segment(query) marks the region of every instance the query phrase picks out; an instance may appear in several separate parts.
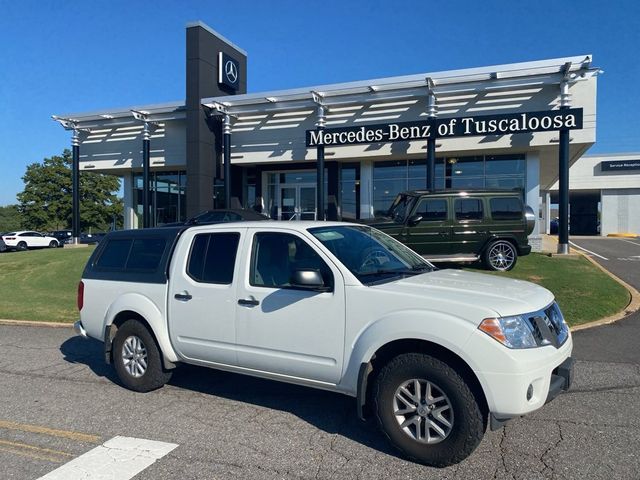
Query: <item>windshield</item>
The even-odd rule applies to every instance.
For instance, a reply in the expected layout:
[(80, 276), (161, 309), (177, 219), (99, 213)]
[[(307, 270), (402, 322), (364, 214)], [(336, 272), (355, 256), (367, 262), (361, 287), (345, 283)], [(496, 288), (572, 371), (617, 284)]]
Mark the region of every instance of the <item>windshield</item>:
[(333, 226), (312, 228), (308, 231), (323, 244), (347, 268), (363, 283), (372, 283), (382, 281), (388, 281), (408, 275), (414, 275), (434, 270), (434, 267), (420, 256), (399, 242), (387, 235), (373, 228), (366, 226)]
[(404, 222), (414, 200), (413, 196), (403, 194), (399, 194), (396, 198), (392, 204), (388, 211), (387, 216), (393, 219), (397, 223), (404, 223)]

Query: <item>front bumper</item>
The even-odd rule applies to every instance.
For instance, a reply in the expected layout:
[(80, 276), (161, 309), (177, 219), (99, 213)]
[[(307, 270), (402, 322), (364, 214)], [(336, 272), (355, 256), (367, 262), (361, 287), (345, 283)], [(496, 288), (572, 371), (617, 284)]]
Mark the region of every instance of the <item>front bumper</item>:
[(88, 338), (88, 335), (82, 324), (83, 323), (79, 320), (74, 323), (73, 327), (76, 334), (84, 338)]
[(570, 356), (552, 372), (549, 389), (545, 403), (546, 404), (550, 402), (561, 393), (568, 390), (570, 388), (573, 378), (573, 367), (574, 361)]
[[(550, 378), (549, 387), (546, 399), (544, 403), (546, 405), (558, 396), (562, 392), (569, 390), (573, 379), (573, 370), (574, 360), (570, 357), (552, 371)], [(493, 411), (490, 415), (490, 429), (493, 431), (503, 427), (512, 417), (507, 417), (500, 415), (496, 415)]]

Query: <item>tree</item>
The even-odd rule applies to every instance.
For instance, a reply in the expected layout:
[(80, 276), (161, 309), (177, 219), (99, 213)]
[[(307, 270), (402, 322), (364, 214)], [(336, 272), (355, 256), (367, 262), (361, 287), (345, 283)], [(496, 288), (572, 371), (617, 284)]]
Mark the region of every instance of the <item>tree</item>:
[(18, 230), (20, 230), (22, 225), (22, 218), (19, 209), (19, 205), (9, 205), (5, 206), (0, 206), (0, 232), (8, 232)]
[[(25, 228), (44, 231), (70, 228), (72, 220), (72, 159), (70, 150), (65, 149), (62, 156), (54, 156), (44, 159), (43, 163), (34, 163), (28, 166), (25, 174), (22, 178), (25, 184), (24, 190), (16, 196), (20, 202), (19, 210), (22, 216)], [(80, 199), (81, 231), (107, 231), (115, 217), (118, 228), (122, 226), (123, 214), (123, 204), (117, 193), (120, 187), (120, 179), (115, 176), (82, 171), (80, 175)]]

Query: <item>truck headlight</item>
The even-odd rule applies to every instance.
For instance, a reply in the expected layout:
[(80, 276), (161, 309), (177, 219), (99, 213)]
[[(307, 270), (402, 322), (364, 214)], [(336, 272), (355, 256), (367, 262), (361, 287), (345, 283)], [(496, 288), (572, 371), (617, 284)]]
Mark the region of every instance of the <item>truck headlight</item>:
[(537, 347), (538, 345), (530, 328), (527, 321), (521, 316), (512, 316), (508, 317), (488, 318), (483, 320), (478, 328), (482, 331), (509, 348), (515, 349), (530, 348)]

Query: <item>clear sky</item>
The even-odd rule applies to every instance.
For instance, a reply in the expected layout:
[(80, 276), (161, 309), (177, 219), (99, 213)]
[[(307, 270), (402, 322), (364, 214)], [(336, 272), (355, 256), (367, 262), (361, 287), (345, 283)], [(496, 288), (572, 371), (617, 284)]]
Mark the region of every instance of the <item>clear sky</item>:
[(640, 1), (563, 0), (539, 1), (404, 1), (400, 0), (246, 1), (93, 0), (89, 1), (0, 0), (0, 205), (16, 203), (15, 194), (24, 188), (21, 178), (28, 164), (59, 153), (70, 145), (70, 135), (49, 118), (53, 114), (185, 99), (185, 24), (200, 19), (248, 52), (248, 92), (252, 92), (391, 76), (587, 54), (593, 54), (594, 64), (606, 71), (598, 80), (598, 119), (597, 142), (589, 152), (640, 152)]

